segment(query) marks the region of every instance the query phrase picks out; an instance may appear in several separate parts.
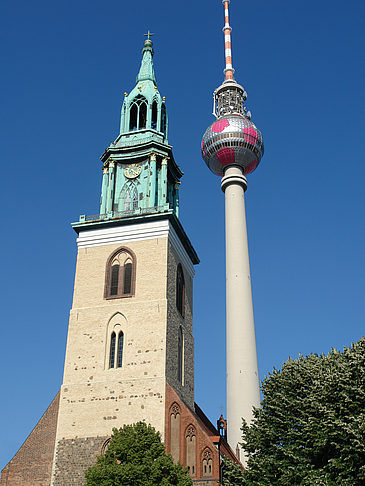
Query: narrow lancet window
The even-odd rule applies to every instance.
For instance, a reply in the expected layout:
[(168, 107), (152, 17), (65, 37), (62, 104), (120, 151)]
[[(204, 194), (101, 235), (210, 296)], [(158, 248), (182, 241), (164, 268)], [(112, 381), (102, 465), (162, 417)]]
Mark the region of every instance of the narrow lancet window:
[(182, 317), (184, 317), (185, 313), (185, 286), (183, 270), (181, 264), (179, 264), (177, 268), (176, 287), (176, 306), (178, 310)]
[(157, 102), (155, 100), (152, 105), (152, 117), (151, 128), (153, 129), (157, 129), (158, 110), (157, 106)]
[(120, 268), (119, 263), (116, 263), (112, 265), (111, 272), (111, 274), (110, 295), (113, 296), (118, 295), (119, 277), (119, 272)]
[(111, 336), (110, 343), (109, 365), (109, 368), (114, 368), (115, 362), (115, 353), (116, 335), (114, 331)]
[(130, 128), (129, 126), (130, 131), (137, 130), (137, 125), (138, 109), (137, 105), (134, 103), (131, 108), (130, 113)]
[(166, 108), (164, 104), (162, 105), (161, 118), (161, 130), (164, 134), (166, 138), (167, 120)]
[(139, 129), (142, 129), (146, 128), (147, 114), (147, 104), (145, 103), (141, 103), (139, 110)]
[(124, 264), (124, 277), (123, 294), (130, 294), (131, 292), (132, 278), (132, 263), (128, 262)]
[(123, 359), (123, 352), (124, 336), (123, 332), (120, 332), (118, 336), (117, 356), (117, 367), (120, 368), (122, 367)]

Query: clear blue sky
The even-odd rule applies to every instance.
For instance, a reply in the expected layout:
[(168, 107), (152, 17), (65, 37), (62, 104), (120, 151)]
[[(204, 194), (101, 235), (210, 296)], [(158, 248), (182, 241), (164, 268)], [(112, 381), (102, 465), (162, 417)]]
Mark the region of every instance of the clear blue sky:
[[(20, 446), (61, 385), (69, 309), (71, 305), (76, 252), (75, 235), (69, 224), (81, 214), (97, 213), (101, 184), (100, 155), (117, 134), (123, 92), (132, 90), (140, 61), (144, 35), (148, 28), (154, 33), (155, 67), (160, 93), (166, 97), (169, 117), (169, 140), (174, 147), (175, 157), (185, 174), (181, 190), (181, 220), (202, 261), (196, 269), (194, 315), (196, 347), (196, 400), (214, 422), (225, 403), (225, 322), (224, 202), (219, 179), (208, 171), (200, 156), (201, 135), (212, 121), (212, 91), (223, 81), (223, 8), (220, 0), (155, 1), (20, 0), (0, 2), (2, 188), (0, 192), (2, 212), (1, 263), (1, 354), (0, 467), (4, 466)], [(265, 154), (260, 166), (249, 178), (246, 202), (260, 374), (262, 378), (289, 357), (312, 352), (328, 352), (331, 346), (341, 348), (364, 335), (364, 213), (365, 147), (364, 124), (364, 0), (253, 1), (231, 0), (233, 55), (236, 78), (248, 91), (248, 106), (265, 139)]]

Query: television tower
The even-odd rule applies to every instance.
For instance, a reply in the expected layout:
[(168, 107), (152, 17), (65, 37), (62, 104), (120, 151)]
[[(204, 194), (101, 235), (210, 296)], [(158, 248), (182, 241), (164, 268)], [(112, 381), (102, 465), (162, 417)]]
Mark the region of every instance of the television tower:
[(230, 0), (223, 0), (225, 15), (225, 24), (223, 30), (225, 38), (225, 81), (214, 91), (214, 108), (213, 113), (217, 119), (206, 131), (203, 137), (201, 149), (203, 158), (210, 170), (217, 175), (222, 176), (221, 187), (225, 195), (226, 255), (226, 318), (227, 352), (227, 437), (230, 445), (240, 460), (240, 450), (242, 417), (250, 424), (253, 417), (252, 408), (260, 406), (260, 396), (250, 271), (244, 196), (247, 186), (246, 175), (254, 171), (260, 162), (264, 152), (263, 139), (260, 132), (251, 120), (251, 114), (244, 105), (248, 95), (243, 87), (235, 81), (232, 63), (231, 38), (231, 28), (229, 22), (229, 8)]

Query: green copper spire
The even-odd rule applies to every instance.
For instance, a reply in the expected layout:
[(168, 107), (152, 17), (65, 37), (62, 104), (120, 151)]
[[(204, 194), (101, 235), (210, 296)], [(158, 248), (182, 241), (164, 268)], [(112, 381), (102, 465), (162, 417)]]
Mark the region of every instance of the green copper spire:
[[(144, 47), (142, 51), (143, 56), (140, 69), (136, 80), (137, 84), (141, 81), (151, 80), (156, 86), (156, 81), (154, 72), (153, 61), (153, 56), (154, 54), (152, 41), (148, 38), (144, 43)], [(150, 31), (148, 35), (150, 37)]]
[(79, 222), (74, 224), (74, 228), (86, 227), (128, 224), (134, 219), (142, 222), (158, 218), (169, 218), (178, 229), (180, 180), (183, 174), (175, 160), (167, 138), (168, 124), (166, 100), (159, 92), (156, 81), (153, 64), (153, 44), (150, 38), (152, 34), (148, 31), (142, 52), (142, 61), (135, 85), (129, 93), (125, 92), (121, 113), (120, 131), (117, 137), (106, 149), (101, 158), (103, 165), (103, 172), (99, 214), (90, 216), (82, 215)]
[(167, 144), (167, 115), (165, 103), (165, 98), (162, 98), (157, 87), (153, 64), (153, 44), (149, 37), (152, 35), (148, 30), (148, 39), (145, 40), (142, 52), (143, 56), (140, 69), (136, 81), (136, 85), (130, 93), (126, 93), (121, 112), (120, 135), (129, 137), (132, 131), (138, 137), (141, 142), (148, 137), (157, 137), (158, 141), (163, 135), (163, 142)]

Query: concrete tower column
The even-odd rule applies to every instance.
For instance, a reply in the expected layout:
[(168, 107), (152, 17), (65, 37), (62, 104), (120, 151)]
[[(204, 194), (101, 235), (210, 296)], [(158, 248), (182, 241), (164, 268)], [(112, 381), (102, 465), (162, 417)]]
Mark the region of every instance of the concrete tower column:
[(239, 459), (244, 463), (244, 458), (238, 445), (242, 440), (241, 426), (243, 417), (248, 423), (253, 419), (252, 406), (259, 407), (260, 403), (260, 397), (256, 345), (248, 247), (244, 193), (247, 188), (247, 181), (242, 172), (241, 168), (237, 166), (229, 166), (225, 171), (221, 184), (222, 189), (225, 194), (226, 250), (226, 305), (227, 335), (227, 426), (228, 430), (227, 435), (228, 441), (233, 451), (237, 452)]

